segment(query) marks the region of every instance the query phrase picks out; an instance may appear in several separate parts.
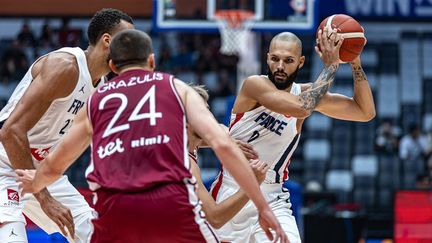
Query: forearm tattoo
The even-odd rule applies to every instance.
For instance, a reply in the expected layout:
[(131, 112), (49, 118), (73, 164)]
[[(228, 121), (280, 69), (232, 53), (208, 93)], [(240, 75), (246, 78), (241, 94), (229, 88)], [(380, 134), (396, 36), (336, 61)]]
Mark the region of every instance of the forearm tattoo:
[(366, 81), (367, 79), (365, 72), (364, 73), (363, 68), (359, 65), (352, 65), (352, 68), (353, 78), (355, 82)]
[(339, 65), (333, 64), (323, 69), (316, 82), (311, 85), (311, 88), (304, 92), (299, 95), (300, 102), (302, 103), (302, 108), (309, 111), (313, 111), (318, 104), (323, 95), (328, 91), (334, 79), (334, 78)]

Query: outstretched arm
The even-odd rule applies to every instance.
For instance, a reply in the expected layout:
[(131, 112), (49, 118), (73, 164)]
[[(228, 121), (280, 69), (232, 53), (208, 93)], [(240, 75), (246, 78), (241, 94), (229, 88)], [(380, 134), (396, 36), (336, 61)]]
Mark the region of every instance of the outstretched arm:
[[(192, 163), (192, 172), (193, 176), (197, 179), (197, 190), (198, 196), (202, 202), (202, 208), (206, 215), (207, 220), (213, 227), (218, 229), (235, 216), (244, 206), (249, 200), (246, 194), (241, 190), (239, 190), (234, 194), (223, 201), (219, 203), (217, 203), (206, 189), (202, 181), (200, 173), (200, 169), (196, 163)], [(262, 183), (264, 179), (269, 166), (268, 164), (262, 161), (255, 160), (251, 162), (251, 166), (259, 183)]]
[(316, 110), (330, 117), (344, 120), (357, 121), (369, 121), (375, 117), (375, 107), (373, 98), (369, 83), (361, 65), (360, 59), (358, 56), (351, 64), (354, 82), (354, 95), (352, 98), (339, 94), (327, 93), (321, 100), (321, 101), (316, 108)]

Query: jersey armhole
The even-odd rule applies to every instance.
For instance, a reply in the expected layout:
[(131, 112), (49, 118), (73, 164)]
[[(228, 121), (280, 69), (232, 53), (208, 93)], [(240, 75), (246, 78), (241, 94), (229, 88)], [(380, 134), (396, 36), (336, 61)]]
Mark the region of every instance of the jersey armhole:
[(87, 115), (91, 125), (92, 125), (92, 129), (93, 127), (93, 122), (92, 120), (90, 108), (91, 108), (91, 101), (93, 94), (92, 94), (88, 97), (87, 102)]

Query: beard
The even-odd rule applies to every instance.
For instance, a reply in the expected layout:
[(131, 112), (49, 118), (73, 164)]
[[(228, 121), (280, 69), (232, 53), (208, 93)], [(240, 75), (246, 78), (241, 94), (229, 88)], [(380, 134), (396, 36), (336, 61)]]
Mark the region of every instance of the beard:
[[(269, 67), (268, 72), (268, 77), (273, 84), (275, 85), (278, 90), (284, 90), (292, 85), (292, 83), (296, 80), (299, 69), (299, 65), (294, 72), (290, 75), (288, 75), (282, 71), (277, 71), (273, 73), (271, 71)], [(278, 79), (277, 81), (275, 75), (277, 74), (281, 74), (286, 76), (286, 78), (282, 80)]]

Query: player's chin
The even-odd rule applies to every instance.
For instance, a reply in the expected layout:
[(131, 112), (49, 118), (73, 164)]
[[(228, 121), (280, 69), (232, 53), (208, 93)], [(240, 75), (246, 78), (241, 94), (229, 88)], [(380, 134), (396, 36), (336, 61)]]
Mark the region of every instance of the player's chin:
[(280, 84), (282, 84), (286, 83), (286, 78), (275, 78), (275, 81)]

